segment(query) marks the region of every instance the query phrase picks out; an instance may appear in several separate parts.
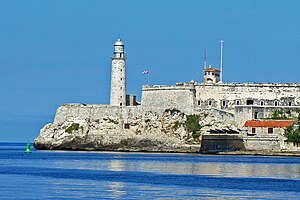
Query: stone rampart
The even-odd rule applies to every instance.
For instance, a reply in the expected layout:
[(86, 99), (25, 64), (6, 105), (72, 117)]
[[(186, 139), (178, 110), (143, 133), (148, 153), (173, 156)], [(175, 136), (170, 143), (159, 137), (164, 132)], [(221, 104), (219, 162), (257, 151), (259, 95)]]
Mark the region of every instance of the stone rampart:
[(65, 104), (61, 106), (57, 109), (57, 110), (54, 121), (54, 124), (60, 124), (64, 122), (69, 118), (73, 118), (77, 117), (83, 119), (89, 119), (94, 120), (99, 119), (104, 117), (121, 118), (123, 113), (123, 111), (122, 107), (118, 106), (103, 105), (95, 104), (87, 104), (89, 105), (83, 104)]
[(247, 83), (228, 83), (208, 84), (198, 83), (195, 84), (196, 94), (196, 102), (197, 106), (205, 106), (203, 107), (211, 106), (224, 109), (234, 109), (234, 105), (253, 105), (276, 106), (291, 106), (300, 105), (300, 84), (285, 84), (277, 83), (279, 84)]
[(188, 84), (190, 85), (176, 86), (144, 86), (143, 88), (141, 105), (147, 109), (154, 109), (154, 110), (158, 108), (166, 109), (170, 109), (175, 108), (187, 114), (190, 114), (194, 112), (195, 98), (195, 90), (193, 84)]

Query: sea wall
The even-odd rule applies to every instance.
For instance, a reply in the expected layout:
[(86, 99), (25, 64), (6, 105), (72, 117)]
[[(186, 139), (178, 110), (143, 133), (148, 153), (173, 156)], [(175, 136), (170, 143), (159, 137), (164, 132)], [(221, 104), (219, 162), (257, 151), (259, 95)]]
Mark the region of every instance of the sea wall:
[(277, 134), (271, 134), (265, 135), (267, 134), (261, 134), (263, 135), (249, 136), (243, 137), (245, 149), (251, 151), (280, 151), (283, 147), (284, 149), (284, 138), (281, 136)]
[(228, 151), (242, 151), (246, 150), (243, 140), (240, 135), (231, 135), (220, 134), (216, 135), (203, 135), (202, 137), (202, 141), (201, 148), (200, 152), (205, 153), (225, 152)]
[(200, 152), (205, 153), (213, 153), (233, 151), (259, 151), (266, 152), (264, 151), (273, 152), (278, 152), (285, 148), (284, 141), (284, 137), (280, 136), (276, 134), (261, 135), (251, 136), (243, 136), (240, 134), (211, 134), (207, 135), (203, 135), (202, 140), (201, 148)]

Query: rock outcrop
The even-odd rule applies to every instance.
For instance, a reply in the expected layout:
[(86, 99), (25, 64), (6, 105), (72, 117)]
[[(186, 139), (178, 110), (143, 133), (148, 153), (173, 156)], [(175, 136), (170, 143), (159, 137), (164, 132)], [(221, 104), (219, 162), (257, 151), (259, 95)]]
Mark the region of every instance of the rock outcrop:
[[(58, 108), (53, 124), (47, 124), (41, 130), (40, 134), (35, 140), (34, 145), (36, 149), (67, 150), (89, 150), (138, 151), (161, 152), (199, 152), (200, 148), (200, 142), (199, 138), (193, 137), (192, 133), (187, 131), (186, 124), (187, 115), (175, 109), (169, 109), (162, 111), (145, 110), (141, 107), (129, 107), (123, 108), (105, 105), (92, 105), (75, 104), (71, 105), (64, 105)], [(216, 126), (220, 127), (222, 122), (216, 120), (212, 113), (206, 112), (199, 113), (200, 125), (203, 126), (203, 130)]]
[[(45, 125), (36, 139), (34, 145), (36, 149), (54, 149), (77, 150), (106, 150), (129, 151), (149, 151), (154, 152), (158, 151), (175, 152), (198, 152), (200, 148), (196, 141), (191, 140), (191, 136), (185, 129), (184, 123), (186, 119), (186, 115), (180, 112), (164, 112), (160, 114), (152, 111), (142, 111), (138, 109), (128, 109), (125, 111), (118, 108), (108, 106), (104, 108), (100, 106), (70, 105), (64, 105), (58, 109), (54, 123)], [(107, 113), (107, 109), (111, 110), (111, 114), (104, 114), (94, 115), (98, 111)]]

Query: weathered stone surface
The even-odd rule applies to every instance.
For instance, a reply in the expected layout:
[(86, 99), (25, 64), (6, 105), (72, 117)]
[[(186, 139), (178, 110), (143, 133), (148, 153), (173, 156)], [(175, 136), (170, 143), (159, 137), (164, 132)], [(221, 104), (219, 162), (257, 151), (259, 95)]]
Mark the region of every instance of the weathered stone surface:
[[(200, 148), (199, 142), (192, 137), (192, 134), (187, 132), (185, 126), (186, 118), (186, 114), (176, 111), (149, 111), (145, 110), (141, 107), (129, 107), (125, 108), (103, 105), (87, 105), (75, 104), (73, 105), (64, 105), (58, 108), (54, 123), (45, 125), (36, 139), (34, 145), (36, 149), (54, 149), (77, 150), (105, 150), (128, 151), (148, 151), (155, 152), (159, 151), (170, 152), (199, 152)], [(209, 124), (219, 123), (221, 122), (210, 121), (210, 115), (205, 112), (201, 113), (202, 123)]]

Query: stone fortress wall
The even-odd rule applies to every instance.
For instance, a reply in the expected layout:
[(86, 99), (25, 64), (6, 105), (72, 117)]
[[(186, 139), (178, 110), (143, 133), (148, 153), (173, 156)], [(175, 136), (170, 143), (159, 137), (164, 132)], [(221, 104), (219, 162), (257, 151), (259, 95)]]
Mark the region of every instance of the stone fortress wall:
[(90, 119), (88, 120), (95, 121), (101, 119), (109, 118), (120, 124), (121, 128), (127, 123), (131, 124), (130, 123), (138, 118), (144, 121), (147, 120), (147, 112), (151, 112), (161, 116), (165, 110), (157, 109), (146, 109), (141, 106), (128, 106), (124, 107), (120, 106), (115, 106), (99, 104), (64, 104), (58, 108), (54, 120), (54, 124), (61, 124), (71, 118)]
[(249, 105), (272, 106), (291, 106), (300, 105), (300, 84), (277, 84), (241, 83), (228, 83), (206, 84), (201, 83), (195, 85), (196, 91), (196, 96), (197, 106), (212, 106), (218, 108), (230, 110), (234, 110), (236, 105)]
[(178, 83), (174, 86), (144, 86), (142, 93), (142, 106), (146, 108), (169, 108), (167, 109), (176, 108), (188, 114), (196, 114), (204, 110), (210, 110), (217, 119), (224, 120), (224, 123), (233, 123), (233, 120), (237, 126), (241, 128), (246, 120), (268, 118), (274, 111), (279, 110), (288, 113), (292, 116), (296, 115), (297, 111), (300, 107), (300, 84), (281, 84), (237, 83), (222, 83), (210, 84), (192, 82), (186, 83)]
[(190, 114), (194, 112), (195, 98), (195, 89), (194, 85), (190, 84), (184, 84), (186, 85), (174, 86), (144, 86), (142, 92), (141, 105), (147, 109), (170, 109), (174, 108), (178, 109), (183, 112)]
[(188, 107), (192, 108), (195, 107), (212, 107), (220, 109), (234, 111), (235, 106), (249, 105), (264, 106), (273, 106), (277, 107), (284, 106), (288, 107), (300, 105), (300, 84), (270, 84), (248, 83), (227, 83), (207, 84), (191, 82), (189, 83), (178, 83), (174, 86), (144, 86), (142, 92), (142, 105), (146, 107), (168, 107), (173, 106), (185, 109)]

